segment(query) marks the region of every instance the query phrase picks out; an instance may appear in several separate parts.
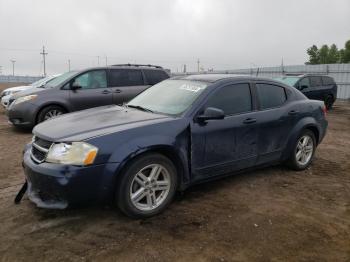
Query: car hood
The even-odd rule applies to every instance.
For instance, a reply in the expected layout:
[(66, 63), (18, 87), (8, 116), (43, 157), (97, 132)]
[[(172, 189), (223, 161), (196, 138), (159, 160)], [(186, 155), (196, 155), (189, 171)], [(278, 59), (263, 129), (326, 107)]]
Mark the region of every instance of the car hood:
[(135, 109), (127, 108), (113, 105), (111, 106), (105, 106), (81, 111), (64, 115), (57, 118), (46, 121), (36, 126), (33, 131), (34, 135), (46, 140), (57, 142), (62, 141), (82, 141), (94, 137), (116, 132), (122, 131), (133, 128), (142, 127), (148, 125), (172, 120), (173, 118), (168, 116), (146, 112)]
[(29, 86), (18, 86), (5, 89), (4, 91), (17, 91), (24, 90), (28, 88), (31, 88), (31, 86), (27, 85)]
[(45, 88), (41, 88), (29, 87), (29, 88), (14, 94), (13, 93), (13, 98), (16, 99), (20, 97), (26, 96), (29, 95), (35, 94), (37, 93), (45, 90)]

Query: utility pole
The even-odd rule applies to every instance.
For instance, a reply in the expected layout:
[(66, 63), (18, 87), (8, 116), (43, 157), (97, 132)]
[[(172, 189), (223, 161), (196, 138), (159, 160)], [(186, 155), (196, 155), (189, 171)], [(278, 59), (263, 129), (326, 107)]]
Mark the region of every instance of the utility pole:
[(70, 73), (71, 69), (71, 63), (69, 62), (71, 62), (69, 58), (68, 60), (68, 70)]
[(200, 69), (200, 61), (198, 57), (197, 62), (197, 70), (199, 73)]
[(186, 64), (184, 64), (183, 71), (185, 74), (186, 72)]
[(107, 67), (107, 60), (108, 60), (106, 55), (105, 58), (105, 64)]
[(14, 68), (15, 70), (15, 62), (17, 61), (13, 60), (10, 60), (12, 64), (12, 74), (14, 77), (15, 73), (13, 72), (15, 72)]
[(45, 47), (44, 45), (41, 53), (40, 53), (43, 57), (43, 63), (44, 75), (46, 78), (46, 63), (45, 58), (48, 53), (46, 52), (45, 51)]

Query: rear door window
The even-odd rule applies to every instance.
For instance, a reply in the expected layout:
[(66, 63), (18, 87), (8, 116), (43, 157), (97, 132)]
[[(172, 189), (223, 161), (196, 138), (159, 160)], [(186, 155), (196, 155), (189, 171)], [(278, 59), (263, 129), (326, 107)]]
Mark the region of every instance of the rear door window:
[(109, 76), (110, 86), (114, 87), (127, 86), (135, 86), (144, 85), (144, 82), (141, 70), (133, 69), (113, 69), (109, 71)]
[(212, 96), (207, 103), (206, 107), (212, 107), (220, 109), (224, 111), (225, 115), (229, 115), (241, 113), (248, 112), (252, 110), (252, 100), (251, 95), (250, 88), (248, 83), (241, 84), (236, 84), (230, 85), (223, 87), (215, 93)]
[(313, 87), (321, 86), (322, 84), (321, 77), (319, 76), (312, 76), (308, 77), (310, 78), (310, 86)]
[(284, 104), (287, 99), (285, 90), (283, 87), (275, 85), (269, 84), (257, 83), (256, 86), (260, 104), (260, 108), (262, 109), (266, 109), (278, 107)]
[(157, 84), (157, 83), (169, 78), (169, 77), (164, 71), (158, 70), (151, 70), (145, 69), (143, 71), (147, 80), (148, 84), (152, 85)]

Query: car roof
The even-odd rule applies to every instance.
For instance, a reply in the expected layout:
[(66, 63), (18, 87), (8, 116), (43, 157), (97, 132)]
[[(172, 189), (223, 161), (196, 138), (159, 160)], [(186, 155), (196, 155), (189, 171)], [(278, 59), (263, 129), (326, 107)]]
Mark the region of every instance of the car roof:
[(159, 66), (148, 65), (126, 64), (121, 64), (119, 65), (112, 65), (106, 66), (92, 67), (84, 69), (83, 71), (89, 70), (102, 69), (135, 69), (152, 70), (156, 70), (165, 71), (167, 70)]
[(268, 78), (264, 78), (247, 75), (227, 74), (195, 74), (191, 75), (184, 75), (172, 77), (171, 79), (182, 80), (198, 81), (205, 82), (213, 83), (221, 80), (225, 80), (230, 79), (239, 81), (240, 80), (262, 80), (273, 81), (273, 80)]

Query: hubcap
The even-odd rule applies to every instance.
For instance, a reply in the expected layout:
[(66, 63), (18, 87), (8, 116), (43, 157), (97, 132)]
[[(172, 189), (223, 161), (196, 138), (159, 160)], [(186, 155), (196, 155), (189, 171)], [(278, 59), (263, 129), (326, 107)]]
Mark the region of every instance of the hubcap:
[(171, 182), (169, 173), (165, 167), (159, 164), (152, 164), (145, 167), (138, 172), (135, 176), (131, 184), (130, 191), (130, 198), (132, 203), (137, 209), (145, 211), (150, 211), (156, 208), (162, 204), (165, 200), (170, 190), (170, 184)]
[(313, 143), (313, 139), (308, 135), (305, 135), (301, 137), (298, 142), (296, 152), (296, 161), (297, 161), (299, 165), (306, 165), (311, 159), (313, 152), (313, 147), (314, 147)]
[(56, 117), (63, 114), (62, 113), (60, 110), (51, 110), (45, 114), (44, 120), (46, 120)]

